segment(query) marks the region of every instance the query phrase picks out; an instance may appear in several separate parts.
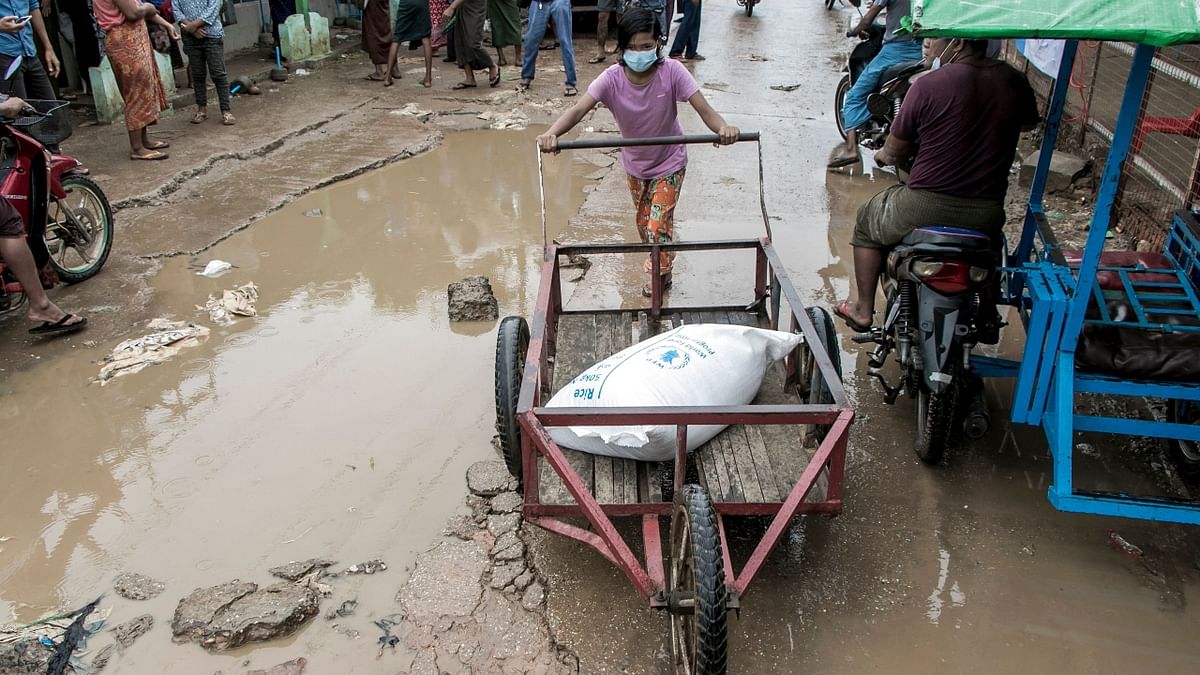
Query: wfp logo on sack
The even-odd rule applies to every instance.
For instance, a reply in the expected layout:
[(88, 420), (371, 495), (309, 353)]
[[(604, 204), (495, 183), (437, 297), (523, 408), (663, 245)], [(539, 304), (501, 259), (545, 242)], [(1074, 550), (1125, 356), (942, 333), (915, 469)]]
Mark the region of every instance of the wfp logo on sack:
[(690, 362), (691, 358), (687, 352), (676, 346), (663, 346), (651, 350), (646, 353), (646, 361), (661, 369), (668, 370), (678, 370), (687, 366)]

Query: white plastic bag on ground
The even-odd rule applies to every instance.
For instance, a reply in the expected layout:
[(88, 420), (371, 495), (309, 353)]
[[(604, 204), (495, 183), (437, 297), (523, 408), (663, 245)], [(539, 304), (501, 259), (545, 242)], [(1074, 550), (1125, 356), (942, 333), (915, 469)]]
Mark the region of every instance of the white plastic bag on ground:
[[(736, 325), (698, 324), (686, 325), (638, 343), (590, 367), (553, 396), (546, 407), (620, 407), (745, 405), (754, 400), (769, 366), (800, 345), (800, 335)], [(578, 426), (549, 428), (550, 437), (561, 446), (594, 454), (650, 461), (665, 461), (675, 458), (676, 426), (635, 426), (613, 427)], [(688, 427), (688, 450), (693, 451), (724, 430), (724, 425)]]

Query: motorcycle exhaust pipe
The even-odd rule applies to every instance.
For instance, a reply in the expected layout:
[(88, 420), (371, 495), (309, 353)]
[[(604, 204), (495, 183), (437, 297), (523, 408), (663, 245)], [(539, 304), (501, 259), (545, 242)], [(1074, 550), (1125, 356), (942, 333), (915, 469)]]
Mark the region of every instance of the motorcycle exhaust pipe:
[(990, 429), (990, 414), (987, 407), (982, 386), (970, 387), (963, 423), (963, 432), (968, 440), (978, 440), (984, 437)]

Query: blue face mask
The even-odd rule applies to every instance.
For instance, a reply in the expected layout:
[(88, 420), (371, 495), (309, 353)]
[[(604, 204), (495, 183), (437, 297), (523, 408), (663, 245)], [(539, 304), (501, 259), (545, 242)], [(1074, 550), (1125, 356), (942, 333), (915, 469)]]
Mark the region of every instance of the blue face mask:
[(642, 73), (650, 69), (658, 60), (658, 53), (657, 49), (653, 49), (645, 51), (636, 51), (628, 49), (624, 51), (623, 58), (625, 65), (636, 72)]

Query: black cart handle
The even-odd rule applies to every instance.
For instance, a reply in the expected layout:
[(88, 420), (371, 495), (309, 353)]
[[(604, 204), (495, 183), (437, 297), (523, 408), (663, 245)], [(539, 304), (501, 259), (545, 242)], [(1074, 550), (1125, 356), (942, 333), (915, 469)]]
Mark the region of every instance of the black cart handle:
[[(720, 137), (716, 134), (697, 134), (691, 135), (660, 137), (637, 138), (599, 139), (586, 139), (567, 141), (557, 141), (556, 150), (572, 150), (671, 145), (694, 144), (706, 144), (719, 143)], [(737, 142), (758, 142), (760, 137), (759, 132), (741, 132), (737, 138)]]

